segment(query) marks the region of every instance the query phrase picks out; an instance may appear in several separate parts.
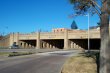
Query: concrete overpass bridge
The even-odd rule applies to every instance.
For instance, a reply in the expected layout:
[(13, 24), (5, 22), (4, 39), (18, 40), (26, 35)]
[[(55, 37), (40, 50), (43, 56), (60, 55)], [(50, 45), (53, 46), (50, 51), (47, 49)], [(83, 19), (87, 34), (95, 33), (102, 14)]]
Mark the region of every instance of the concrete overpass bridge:
[[(0, 46), (2, 46), (6, 47), (10, 46), (14, 43), (16, 43), (16, 45), (18, 45), (22, 48), (39, 48), (37, 49), (41, 48), (44, 49), (48, 48), (53, 49), (51, 48), (66, 49), (87, 49), (88, 45), (87, 42), (88, 44), (88, 32), (84, 30), (70, 30), (72, 31), (65, 29), (67, 30), (65, 30), (61, 32), (40, 32), (27, 34), (15, 33), (10, 34), (0, 41)], [(89, 35), (90, 41), (90, 48), (93, 49), (98, 49), (100, 45), (100, 34), (99, 30), (95, 29), (97, 30), (90, 30), (89, 34), (91, 35)]]

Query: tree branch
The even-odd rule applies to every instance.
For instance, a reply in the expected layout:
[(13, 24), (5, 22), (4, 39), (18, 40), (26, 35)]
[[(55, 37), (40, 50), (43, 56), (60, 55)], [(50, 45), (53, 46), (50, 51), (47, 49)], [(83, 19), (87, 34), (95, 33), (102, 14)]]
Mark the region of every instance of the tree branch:
[(94, 5), (93, 7), (100, 18), (101, 18), (101, 14), (95, 7)]
[(102, 4), (103, 3), (107, 0), (102, 0)]
[(101, 8), (99, 4), (93, 0), (90, 0), (91, 2), (99, 8), (100, 11), (101, 9)]

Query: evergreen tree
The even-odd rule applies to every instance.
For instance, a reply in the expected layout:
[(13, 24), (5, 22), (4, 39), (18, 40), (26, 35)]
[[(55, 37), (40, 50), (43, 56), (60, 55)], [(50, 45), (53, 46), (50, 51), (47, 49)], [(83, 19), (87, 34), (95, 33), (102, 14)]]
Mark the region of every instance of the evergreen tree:
[(76, 22), (75, 23), (74, 19), (71, 25), (71, 29), (78, 29)]

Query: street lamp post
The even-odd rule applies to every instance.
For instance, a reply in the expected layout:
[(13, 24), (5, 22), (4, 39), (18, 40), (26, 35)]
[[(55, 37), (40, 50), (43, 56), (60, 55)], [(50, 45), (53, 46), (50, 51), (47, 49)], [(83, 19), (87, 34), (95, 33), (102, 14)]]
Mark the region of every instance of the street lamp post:
[(87, 16), (88, 16), (88, 53), (90, 50), (90, 41), (89, 32), (90, 30), (89, 29), (90, 23), (89, 12)]
[[(90, 29), (89, 29), (89, 26), (90, 26), (90, 15), (89, 15), (89, 11), (87, 15), (84, 15), (84, 16), (88, 16), (88, 52), (90, 52), (90, 36), (89, 36), (90, 35), (90, 32), (89, 33)], [(75, 14), (70, 17), (78, 16), (78, 14)], [(83, 16), (83, 15), (82, 16)]]

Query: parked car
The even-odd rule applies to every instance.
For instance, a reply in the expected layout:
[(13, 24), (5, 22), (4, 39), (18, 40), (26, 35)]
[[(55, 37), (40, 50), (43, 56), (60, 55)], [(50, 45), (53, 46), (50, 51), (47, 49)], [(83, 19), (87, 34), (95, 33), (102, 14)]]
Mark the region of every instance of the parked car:
[(20, 47), (17, 45), (13, 45), (8, 48), (12, 49), (18, 49)]

